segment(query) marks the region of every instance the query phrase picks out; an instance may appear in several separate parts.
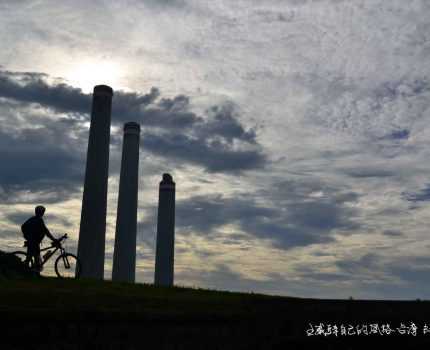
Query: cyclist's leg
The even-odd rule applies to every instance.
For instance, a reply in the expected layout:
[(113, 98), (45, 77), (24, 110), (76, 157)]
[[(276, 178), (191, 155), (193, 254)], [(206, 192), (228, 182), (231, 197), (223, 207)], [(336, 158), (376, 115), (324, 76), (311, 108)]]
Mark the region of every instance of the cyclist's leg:
[(32, 249), (31, 245), (29, 241), (26, 242), (27, 249), (27, 253), (25, 261), (25, 264), (28, 266), (30, 262), (32, 255)]
[(36, 242), (35, 244), (34, 251), (35, 262), (35, 266), (40, 273), (43, 269), (42, 262), (41, 263), (40, 248), (40, 242)]
[(35, 271), (40, 272), (41, 265), (40, 252), (40, 243), (36, 241), (30, 240), (28, 243), (27, 259), (29, 262), (32, 257), (34, 262), (33, 268)]

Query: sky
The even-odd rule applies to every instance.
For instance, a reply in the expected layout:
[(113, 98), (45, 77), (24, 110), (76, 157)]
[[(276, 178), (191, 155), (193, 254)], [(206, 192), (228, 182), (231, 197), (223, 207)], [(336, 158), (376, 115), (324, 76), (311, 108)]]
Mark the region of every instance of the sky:
[(141, 123), (136, 282), (153, 283), (158, 187), (164, 172), (171, 173), (176, 184), (175, 285), (312, 298), (394, 299), (430, 299), (430, 162), (430, 2), (426, 0), (233, 0), (146, 0), (96, 1), (4, 0), (0, 2), (0, 167), (0, 249), (11, 252), (22, 246), (21, 224), (32, 215), (36, 204), (46, 206), (45, 222), (54, 235), (69, 233), (68, 249), (75, 252), (77, 247), (93, 85), (109, 84), (113, 89), (106, 242), (105, 279), (111, 278), (123, 124), (131, 120)]

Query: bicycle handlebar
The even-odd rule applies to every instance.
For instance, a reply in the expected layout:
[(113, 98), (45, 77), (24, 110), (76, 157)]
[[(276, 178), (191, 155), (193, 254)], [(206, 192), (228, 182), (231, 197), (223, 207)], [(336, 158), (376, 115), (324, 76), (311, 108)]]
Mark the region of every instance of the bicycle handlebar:
[(63, 242), (62, 241), (68, 238), (68, 236), (69, 235), (65, 234), (56, 240), (59, 242)]

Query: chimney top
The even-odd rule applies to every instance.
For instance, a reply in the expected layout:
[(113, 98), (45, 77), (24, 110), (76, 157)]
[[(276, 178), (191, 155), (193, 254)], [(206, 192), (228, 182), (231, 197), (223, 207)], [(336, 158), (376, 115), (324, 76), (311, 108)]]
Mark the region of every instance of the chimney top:
[(100, 95), (106, 94), (112, 96), (113, 96), (113, 89), (110, 87), (106, 85), (96, 85), (94, 88), (93, 93), (96, 94)]
[(171, 185), (167, 187), (173, 186), (174, 189), (175, 183), (173, 181), (171, 174), (165, 173), (163, 175), (162, 181), (160, 183), (161, 186), (169, 185)]
[(163, 181), (168, 182), (173, 182), (172, 176), (170, 174), (166, 173), (164, 173), (163, 176)]
[(140, 124), (135, 122), (128, 122), (124, 124), (124, 132), (131, 131), (137, 131), (139, 134), (140, 130)]

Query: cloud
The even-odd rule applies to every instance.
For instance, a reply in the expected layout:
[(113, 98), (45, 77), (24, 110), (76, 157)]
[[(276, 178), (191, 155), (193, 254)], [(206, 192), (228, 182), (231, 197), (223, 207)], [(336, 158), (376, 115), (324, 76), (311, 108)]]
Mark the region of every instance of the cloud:
[(382, 232), (382, 234), (390, 237), (401, 237), (405, 235), (401, 232), (397, 230), (393, 230), (387, 229)]
[[(317, 182), (313, 183), (303, 181), (274, 183), (269, 191), (259, 192), (252, 194), (238, 194), (234, 197), (226, 197), (222, 195), (193, 196), (177, 202), (176, 211), (176, 224), (180, 232), (196, 232), (200, 234), (209, 236), (217, 233), (223, 225), (232, 224), (237, 226), (241, 231), (261, 239), (270, 240), (277, 248), (286, 249), (318, 243), (326, 243), (334, 241), (333, 233), (337, 230), (345, 230), (351, 233), (361, 227), (354, 219), (358, 212), (346, 205), (355, 202), (358, 197), (355, 193), (326, 188)], [(256, 198), (261, 197), (268, 201), (267, 205), (261, 205), (257, 204)], [(269, 194), (278, 193), (279, 197)]]
[(355, 166), (357, 167), (350, 168), (338, 169), (343, 172), (347, 175), (354, 178), (382, 178), (395, 176), (396, 174), (395, 172), (388, 169), (386, 169), (381, 166), (374, 167), (362, 166)]
[(410, 135), (410, 131), (405, 129), (402, 130), (394, 131), (392, 133), (385, 137), (384, 138), (392, 139), (397, 140), (408, 139)]
[(166, 157), (177, 163), (189, 163), (196, 165), (204, 166), (208, 172), (238, 172), (250, 169), (257, 169), (262, 168), (267, 164), (267, 159), (265, 155), (258, 151), (250, 150), (235, 150), (223, 143), (216, 140), (208, 141), (202, 138), (195, 138), (180, 134), (174, 133), (157, 134), (147, 133), (142, 134), (142, 140), (141, 144), (143, 149), (151, 152), (156, 155)]
[(366, 294), (374, 298), (379, 295), (379, 297), (400, 299), (422, 297), (428, 298), (427, 290), (429, 286), (428, 277), (430, 260), (428, 257), (414, 256), (388, 256), (372, 253), (367, 253), (356, 259), (349, 258), (340, 260), (335, 263), (340, 271), (334, 275), (343, 276), (352, 283), (353, 287), (362, 294)]
[(355, 260), (349, 259), (340, 260), (336, 262), (336, 266), (345, 274), (351, 276), (356, 275), (368, 270), (377, 269), (380, 261), (380, 257), (372, 253), (368, 253)]
[(404, 191), (403, 196), (407, 201), (414, 202), (422, 202), (429, 201), (430, 199), (430, 185), (429, 183), (426, 187), (419, 192), (417, 193), (409, 193), (405, 192)]
[[(112, 113), (113, 124), (134, 120), (142, 124), (142, 126), (154, 130), (145, 132), (143, 136), (142, 144), (145, 149), (159, 156), (165, 156), (172, 159), (178, 159), (182, 162), (203, 166), (208, 172), (239, 172), (245, 170), (263, 168), (268, 161), (257, 141), (255, 129), (246, 130), (239, 121), (233, 104), (229, 103), (219, 106), (214, 106), (208, 110), (206, 116), (198, 116), (191, 111), (189, 97), (183, 95), (179, 95), (172, 98), (159, 98), (161, 92), (156, 88), (152, 88), (148, 94), (142, 94), (119, 91), (114, 94)], [(21, 73), (6, 71), (0, 71), (0, 96), (24, 103), (34, 103), (50, 109), (55, 113), (69, 113), (68, 123), (82, 123), (82, 117), (88, 119), (88, 114), (90, 109), (91, 95), (85, 94), (79, 89), (63, 83), (49, 83), (45, 74), (33, 73)], [(60, 159), (68, 162), (71, 155), (64, 154)], [(113, 141), (118, 141), (114, 134)], [(156, 129), (163, 131), (155, 133)]]
[(57, 133), (55, 129), (44, 128), (22, 129), (15, 134), (0, 129), (0, 163), (4, 165), (0, 174), (0, 183), (2, 188), (1, 199), (8, 203), (23, 199), (21, 195), (29, 199), (38, 192), (45, 192), (43, 199), (47, 202), (61, 201), (69, 198), (80, 185), (83, 179), (83, 158), (77, 147), (73, 147), (67, 133)]
[(394, 276), (400, 278), (400, 280), (409, 284), (413, 282), (414, 289), (419, 290), (420, 287), (426, 286), (425, 290), (428, 290), (430, 283), (428, 279), (428, 275), (430, 271), (430, 258), (426, 257), (409, 256), (407, 257), (400, 257), (395, 261), (386, 263), (386, 267), (389, 272)]
[(148, 5), (156, 7), (161, 7), (163, 8), (167, 6), (171, 6), (179, 9), (185, 7), (187, 4), (188, 3), (184, 0), (145, 0), (143, 3), (146, 5)]
[(215, 135), (221, 136), (230, 144), (235, 140), (240, 140), (253, 145), (257, 144), (255, 129), (245, 130), (238, 120), (237, 111), (236, 113), (235, 106), (231, 103), (227, 103), (223, 105), (211, 107), (208, 112), (213, 117), (205, 123), (198, 124), (197, 132), (200, 137), (206, 139), (212, 137)]
[(0, 71), (0, 96), (27, 103), (36, 103), (53, 109), (58, 112), (66, 112), (87, 114), (91, 107), (91, 96), (82, 93), (81, 89), (72, 87), (64, 83), (50, 85), (45, 79), (48, 75), (32, 72), (22, 72)]
[[(359, 196), (355, 193), (341, 190), (325, 185), (318, 180), (302, 180), (286, 181), (271, 184), (268, 189), (245, 193), (235, 193), (233, 197), (215, 193), (189, 196), (176, 202), (176, 235), (197, 234), (208, 239), (215, 237), (225, 231), (225, 227), (229, 224), (228, 244), (239, 243), (245, 239), (247, 235), (266, 241), (276, 248), (286, 250), (298, 247), (304, 247), (314, 244), (335, 242), (334, 234), (344, 232), (351, 234), (362, 227), (355, 219), (361, 213), (348, 205), (357, 202)], [(138, 223), (138, 238), (153, 250), (155, 245), (157, 210), (155, 206), (144, 207), (144, 219)]]
[[(378, 142), (389, 141), (400, 142), (408, 140), (415, 132), (420, 132), (413, 126), (427, 117), (426, 112), (430, 106), (429, 100), (430, 92), (430, 82), (427, 77), (407, 78), (401, 80), (387, 81), (381, 83), (371, 89), (364, 90), (360, 85), (344, 85), (341, 78), (332, 77), (331, 85), (344, 86), (342, 93), (339, 89), (329, 89), (329, 96), (316, 92), (322, 99), (322, 104), (316, 105), (308, 112), (308, 118), (322, 127), (356, 138)], [(332, 91), (339, 91), (337, 95)]]

